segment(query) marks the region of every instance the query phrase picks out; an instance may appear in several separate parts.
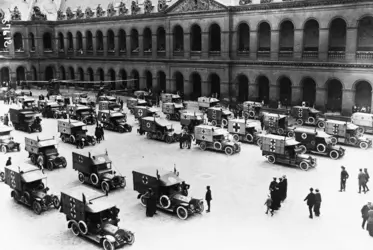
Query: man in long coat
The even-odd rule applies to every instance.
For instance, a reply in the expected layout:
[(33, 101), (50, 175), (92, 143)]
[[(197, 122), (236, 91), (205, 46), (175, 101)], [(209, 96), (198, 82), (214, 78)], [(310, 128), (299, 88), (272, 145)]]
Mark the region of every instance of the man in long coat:
[(309, 208), (309, 214), (310, 212), (309, 218), (313, 219), (313, 212), (312, 210), (315, 204), (315, 194), (313, 192), (313, 188), (310, 188), (310, 192), (304, 200), (305, 201), (307, 201), (307, 204)]

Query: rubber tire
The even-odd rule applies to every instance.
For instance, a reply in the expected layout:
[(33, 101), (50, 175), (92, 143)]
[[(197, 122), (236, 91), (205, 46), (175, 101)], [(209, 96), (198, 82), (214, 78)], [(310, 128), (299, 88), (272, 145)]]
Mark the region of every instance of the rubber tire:
[(360, 127), (359, 126), (358, 131), (360, 134), (364, 134), (365, 130), (365, 128), (364, 127)]
[(227, 146), (227, 148), (226, 146), (224, 150), (226, 155), (232, 155), (234, 153), (234, 149), (230, 146)]
[(33, 210), (35, 214), (40, 215), (42, 211), (42, 208), (40, 203), (36, 201), (34, 201), (32, 205)]
[[(333, 137), (331, 139), (331, 143), (334, 145), (336, 145), (338, 141), (337, 138)], [(335, 143), (332, 142), (335, 141)]]
[(6, 146), (4, 145), (2, 145), (0, 149), (1, 152), (6, 153), (8, 151)]
[(287, 133), (289, 138), (294, 138), (294, 132), (292, 131), (288, 131), (288, 133)]
[(263, 139), (259, 138), (256, 143), (260, 148), (262, 145), (262, 140)]
[(245, 137), (246, 141), (249, 141), (247, 142), (252, 143), (254, 140), (254, 138), (252, 134), (246, 134)]
[(203, 151), (205, 151), (207, 147), (206, 142), (201, 142), (199, 145), (200, 149)]
[(280, 128), (277, 130), (277, 132), (279, 135), (283, 135), (285, 133), (284, 129)]
[(64, 135), (62, 135), (61, 138), (62, 142), (67, 143), (68, 141), (67, 137)]
[(132, 245), (135, 241), (135, 235), (131, 232), (127, 232), (127, 243), (128, 245)]
[(184, 220), (186, 220), (188, 217), (188, 212), (184, 207), (180, 206), (178, 206), (176, 210), (177, 215), (179, 219)]
[(70, 135), (69, 140), (70, 143), (75, 144), (75, 140), (76, 140), (74, 136), (72, 135)]
[(115, 250), (115, 248), (113, 244), (109, 241), (106, 239), (104, 239), (102, 243), (103, 247), (104, 250)]
[(217, 121), (216, 120), (212, 120), (211, 124), (213, 125), (211, 126), (217, 126)]
[(216, 141), (216, 143), (215, 141), (213, 145), (215, 150), (221, 150), (222, 148), (222, 144), (221, 143)]
[(79, 172), (78, 175), (78, 179), (83, 185), (85, 182), (85, 177), (83, 173)]
[(101, 183), (101, 190), (105, 193), (110, 191), (110, 184), (109, 186), (108, 182), (104, 181)]
[(48, 162), (47, 160), (47, 169), (51, 171), (53, 171), (54, 167), (54, 163), (53, 162), (49, 160)]
[(334, 150), (333, 150), (329, 152), (329, 157), (334, 160), (336, 160), (340, 158), (340, 155), (338, 151)]
[(325, 127), (325, 122), (323, 121), (319, 121), (317, 124), (317, 125), (320, 129), (324, 129)]
[(171, 118), (170, 114), (166, 114), (166, 119), (168, 120), (172, 119)]
[(66, 168), (67, 164), (66, 158), (62, 156), (61, 155), (60, 159), (62, 162), (62, 167), (65, 168)]
[(357, 139), (354, 137), (350, 137), (349, 139), (349, 143), (353, 144), (354, 146), (357, 142)]
[(303, 124), (303, 120), (301, 119), (297, 119), (296, 122), (298, 126), (302, 126)]
[(72, 232), (75, 236), (79, 236), (80, 234), (80, 230), (78, 224), (79, 223), (73, 222), (71, 226), (71, 230)]
[(270, 154), (267, 158), (267, 161), (272, 164), (274, 164), (276, 161), (275, 156), (271, 155)]
[(307, 121), (309, 122), (307, 123), (314, 124), (315, 122), (315, 118), (311, 117), (309, 117)]
[[(167, 195), (162, 195), (159, 199), (159, 204), (160, 204), (162, 208), (167, 209), (171, 206), (171, 202), (169, 198), (170, 197), (165, 196)], [(162, 202), (162, 200), (166, 200), (167, 202), (167, 203), (165, 206)]]
[(299, 168), (302, 170), (307, 171), (308, 170), (310, 166), (307, 162), (303, 161), (299, 164)]
[(360, 148), (365, 150), (368, 149), (369, 146), (367, 142), (360, 142), (359, 145)]
[(53, 196), (53, 198), (52, 199), (54, 208), (58, 209), (59, 208), (61, 204), (59, 198), (57, 196)]
[(307, 150), (306, 146), (302, 145), (301, 145), (298, 147), (302, 149), (301, 154), (305, 154), (307, 151)]
[(234, 133), (233, 138), (237, 143), (239, 140), (239, 135), (238, 134), (235, 134)]
[(249, 111), (248, 115), (251, 119), (252, 118), (255, 116), (255, 112), (251, 110), (252, 111)]
[(146, 207), (147, 205), (147, 198), (144, 197), (144, 194), (140, 196), (140, 202), (142, 206)]
[(118, 127), (118, 132), (120, 133), (124, 133), (125, 131), (125, 129), (121, 126)]
[(222, 119), (221, 123), (223, 127), (229, 126), (228, 125), (228, 120), (226, 119)]
[(85, 222), (83, 221), (79, 221), (78, 225), (80, 233), (84, 235), (86, 235), (88, 232), (88, 228)]
[[(97, 175), (94, 173), (93, 172), (90, 176), (90, 180), (93, 185), (97, 185), (99, 183), (99, 179)], [(96, 181), (91, 180), (93, 179)]]
[(172, 137), (171, 137), (167, 135), (165, 137), (165, 142), (169, 144), (172, 143)]
[[(326, 146), (324, 144), (320, 143), (316, 146), (316, 150), (319, 152), (324, 153), (326, 149)], [(323, 150), (319, 150), (319, 148), (321, 145)]]

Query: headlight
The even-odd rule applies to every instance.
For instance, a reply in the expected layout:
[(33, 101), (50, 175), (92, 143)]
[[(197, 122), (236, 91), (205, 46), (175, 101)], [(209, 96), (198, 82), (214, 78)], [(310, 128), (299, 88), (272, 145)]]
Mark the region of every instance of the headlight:
[(190, 204), (190, 207), (193, 211), (195, 208), (196, 207), (192, 204)]
[(85, 141), (85, 139), (83, 138), (80, 140)]

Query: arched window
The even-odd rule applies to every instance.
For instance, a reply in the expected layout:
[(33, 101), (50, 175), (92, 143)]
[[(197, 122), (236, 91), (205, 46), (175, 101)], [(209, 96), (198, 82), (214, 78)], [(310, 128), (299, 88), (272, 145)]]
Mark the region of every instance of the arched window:
[(50, 33), (44, 33), (43, 38), (43, 45), (44, 51), (49, 52), (53, 51), (52, 50), (52, 37)]
[(102, 53), (104, 49), (103, 33), (99, 30), (96, 33), (96, 46), (97, 52), (101, 52)]
[(7, 83), (10, 81), (10, 73), (8, 68), (6, 67), (4, 67), (0, 69), (0, 78), (1, 84), (4, 84), (4, 82)]
[(14, 43), (14, 48), (16, 52), (19, 52), (24, 51), (23, 43), (23, 39), (22, 34), (18, 33), (17, 33), (13, 35)]
[(270, 57), (271, 37), (271, 30), (270, 26), (267, 22), (263, 22), (259, 25), (258, 34), (258, 57)]
[(184, 50), (184, 34), (183, 30), (181, 26), (178, 25), (174, 27), (173, 34), (173, 48), (174, 52), (183, 52)]
[(55, 78), (54, 75), (54, 68), (52, 66), (48, 66), (47, 68), (46, 66), (45, 73), (45, 80), (48, 81)]
[(189, 83), (192, 85), (192, 91), (191, 98), (192, 100), (196, 100), (197, 98), (201, 96), (202, 92), (202, 83), (201, 76), (197, 73), (192, 73), (190, 77)]
[(5, 51), (7, 51), (8, 50), (6, 46), (5, 47), (5, 42), (8, 40), (5, 40), (5, 35), (4, 37), (3, 32), (0, 32), (0, 52)]
[(215, 53), (219, 53), (220, 55), (221, 47), (221, 30), (219, 25), (217, 24), (212, 24), (209, 29), (209, 51)]
[(86, 34), (86, 47), (87, 53), (93, 53), (93, 36), (91, 31), (87, 31)]
[(68, 75), (69, 79), (74, 80), (75, 80), (75, 72), (73, 67), (69, 67), (69, 72), (68, 70), (69, 77)]
[(213, 73), (208, 77), (209, 91), (210, 89), (210, 96), (215, 95), (220, 96), (220, 78), (217, 74)]
[(157, 30), (157, 50), (159, 55), (165, 55), (166, 47), (166, 33), (164, 28), (163, 27), (159, 27)]
[(159, 71), (157, 75), (158, 81), (158, 85), (161, 91), (167, 92), (166, 79), (166, 75), (163, 71)]
[(311, 78), (307, 77), (302, 82), (303, 92), (303, 96), (302, 100), (309, 104), (307, 105), (311, 107), (315, 104), (316, 98), (316, 85), (315, 81)]
[(342, 83), (338, 80), (334, 79), (329, 81), (328, 81), (326, 85), (327, 85), (327, 110), (329, 110), (333, 112), (338, 112), (342, 110), (342, 97), (343, 93), (342, 88), (343, 90)]
[(68, 45), (68, 52), (73, 52), (74, 48), (74, 44), (72, 43), (74, 43), (73, 38), (73, 36), (71, 32), (69, 32), (67, 33)]
[(31, 68), (31, 80), (36, 81), (38, 80), (37, 71), (35, 67), (33, 65)]
[(360, 107), (371, 107), (372, 99), (372, 88), (371, 84), (366, 81), (359, 81), (355, 86), (355, 105), (359, 106)]
[[(132, 29), (131, 32), (131, 53), (137, 55), (139, 52), (139, 42), (138, 38), (139, 40), (138, 31), (136, 29)], [(138, 72), (137, 73), (138, 75)]]
[(282, 57), (291, 57), (293, 56), (294, 44), (294, 26), (292, 22), (288, 21), (283, 21), (285, 22), (281, 23), (280, 30), (279, 49), (279, 56)]
[(92, 68), (88, 68), (87, 71), (88, 81), (89, 81), (93, 82), (94, 80), (94, 73)]
[(59, 51), (60, 52), (64, 52), (64, 44), (65, 46), (64, 35), (61, 33), (58, 34)]
[(319, 25), (317, 21), (315, 20), (309, 20), (305, 23), (303, 33), (303, 57), (306, 58), (316, 58), (318, 57), (319, 45)]
[(287, 106), (291, 105), (292, 101), (292, 84), (289, 78), (285, 77), (283, 77), (279, 80), (280, 96), (280, 101), (282, 104), (283, 105)]
[(83, 40), (82, 33), (78, 31), (76, 35), (76, 49), (79, 50), (77, 51), (82, 53), (83, 51)]
[(258, 91), (258, 95), (259, 101), (264, 101), (265, 104), (269, 104), (269, 79), (265, 76), (259, 76), (257, 79)]
[(244, 75), (239, 75), (237, 78), (238, 89), (238, 93), (237, 93), (238, 98), (237, 98), (239, 102), (243, 102), (248, 100), (249, 92), (248, 94), (249, 88), (249, 82), (248, 78)]
[(125, 70), (123, 69), (121, 70), (120, 71), (120, 80), (122, 80), (120, 84), (120, 85), (122, 89), (126, 89), (128, 87), (127, 82), (127, 74)]
[(66, 75), (65, 68), (62, 66), (61, 66), (59, 71), (60, 75), (60, 79), (62, 80), (66, 80)]
[(150, 71), (146, 71), (145, 74), (145, 78), (146, 88), (149, 90), (153, 90), (153, 77), (151, 72)]
[(113, 31), (111, 30), (110, 29), (107, 33), (107, 40), (108, 48), (108, 52), (113, 53), (115, 52), (115, 36)]
[(17, 68), (16, 71), (16, 77), (17, 85), (21, 86), (19, 85), (21, 85), (21, 81), (25, 81), (26, 80), (25, 69), (25, 68), (21, 66)]
[(122, 28), (119, 32), (118, 38), (119, 40), (119, 47), (120, 53), (121, 53), (125, 54), (126, 52), (126, 34), (124, 30)]
[(339, 18), (333, 20), (330, 26), (329, 31), (329, 57), (331, 58), (342, 59), (345, 57), (346, 43), (346, 34), (347, 28), (346, 23), (343, 19)]
[(29, 33), (29, 42), (30, 52), (34, 52), (36, 49), (35, 45), (35, 41), (34, 34), (33, 33)]
[(111, 90), (115, 90), (116, 88), (116, 74), (114, 70), (112, 69), (110, 69), (108, 73), (109, 78), (111, 82), (110, 83)]
[(145, 28), (144, 30), (143, 37), (143, 47), (144, 55), (151, 55), (152, 49), (152, 33), (150, 29), (149, 28)]
[(196, 24), (191, 27), (191, 31), (190, 35), (191, 37), (190, 41), (191, 45), (191, 51), (194, 52), (201, 52), (202, 48), (202, 34), (201, 29), (199, 25)]
[(250, 30), (249, 26), (245, 23), (241, 23), (238, 27), (237, 34), (237, 43), (238, 51), (241, 52), (249, 52), (250, 48)]
[(103, 69), (99, 68), (97, 71), (97, 74), (100, 81), (105, 81), (105, 77)]
[(134, 88), (134, 90), (139, 90), (140, 88), (139, 80), (140, 80), (139, 74), (137, 70), (133, 70), (131, 73), (131, 77), (133, 80), (133, 86), (130, 86)]
[(361, 19), (358, 24), (358, 33), (357, 46), (357, 50), (356, 55), (357, 59), (372, 59), (373, 57), (373, 17), (369, 16)]
[(176, 91), (180, 92), (181, 93), (179, 94), (184, 93), (184, 79), (183, 75), (179, 72), (175, 72), (174, 77), (176, 87)]

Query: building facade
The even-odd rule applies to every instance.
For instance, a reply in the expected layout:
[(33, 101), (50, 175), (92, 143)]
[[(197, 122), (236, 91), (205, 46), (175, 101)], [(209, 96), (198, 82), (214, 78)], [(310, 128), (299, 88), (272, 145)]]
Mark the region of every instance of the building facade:
[(77, 8), (73, 2), (71, 8), (67, 3), (57, 14), (56, 20), (45, 20), (45, 14), (34, 10), (30, 20), (17, 20), (17, 10), (12, 13), (13, 19), (10, 23), (10, 32), (13, 43), (6, 49), (3, 45), (7, 35), (0, 35), (0, 81), (72, 79), (79, 81), (108, 81), (134, 79), (123, 83), (115, 82), (112, 87), (116, 89), (124, 88), (131, 83), (136, 89), (151, 88), (156, 91), (174, 92), (181, 91), (187, 98), (194, 99), (200, 96), (218, 93), (220, 97), (238, 101), (257, 100), (273, 104), (280, 101), (285, 105), (298, 105), (304, 100), (323, 110), (341, 111), (346, 114), (350, 112), (353, 105), (372, 106), (373, 60), (373, 1), (359, 0), (295, 1), (273, 2), (269, 0), (253, 3), (249, 0), (241, 0), (232, 7), (214, 0), (182, 0), (170, 2), (145, 0), (141, 6), (135, 2), (108, 3), (106, 10), (99, 5), (95, 7)]

